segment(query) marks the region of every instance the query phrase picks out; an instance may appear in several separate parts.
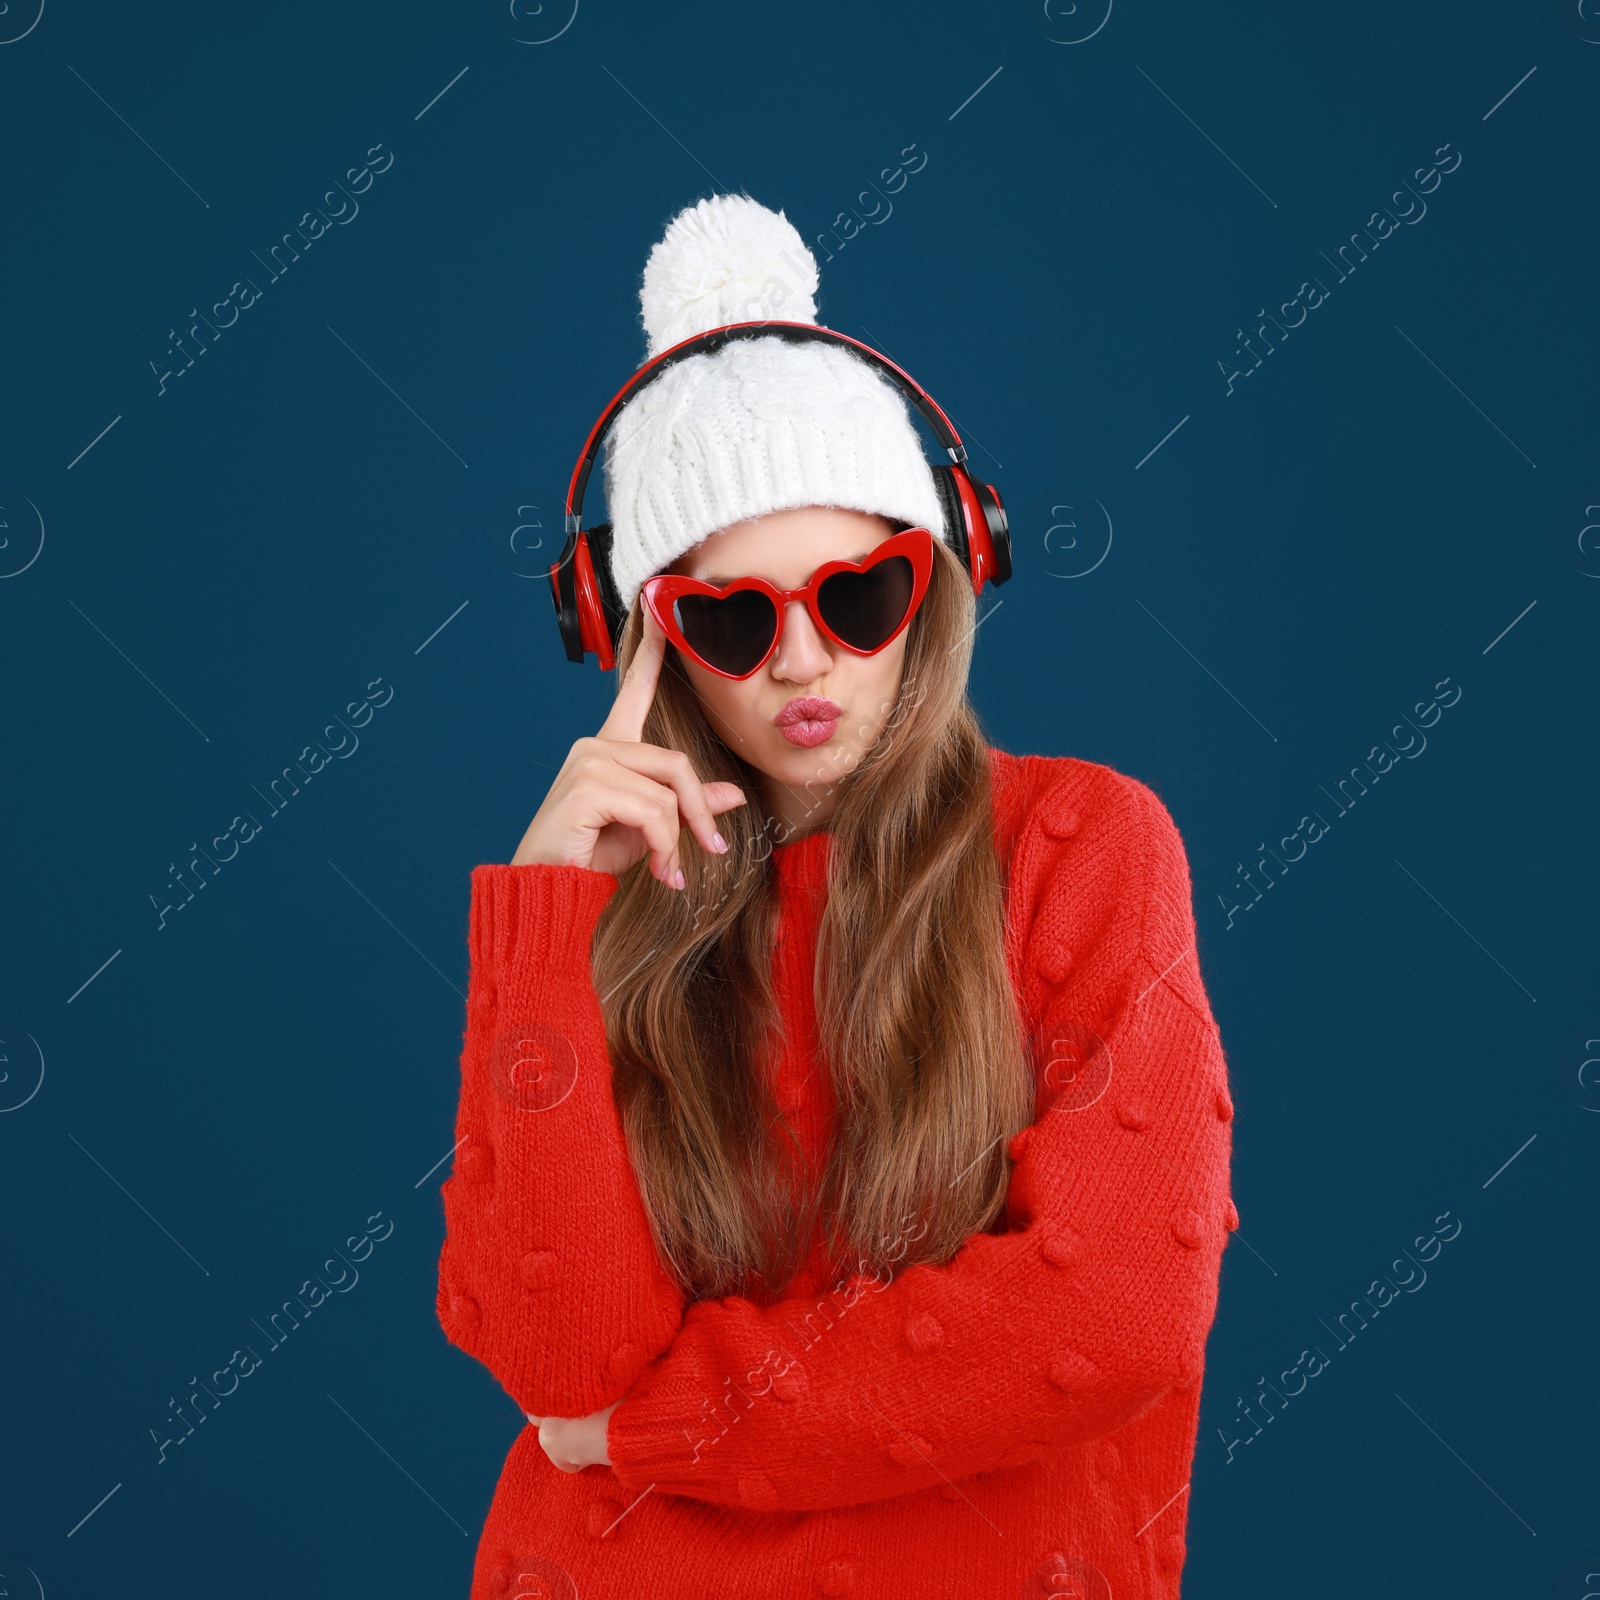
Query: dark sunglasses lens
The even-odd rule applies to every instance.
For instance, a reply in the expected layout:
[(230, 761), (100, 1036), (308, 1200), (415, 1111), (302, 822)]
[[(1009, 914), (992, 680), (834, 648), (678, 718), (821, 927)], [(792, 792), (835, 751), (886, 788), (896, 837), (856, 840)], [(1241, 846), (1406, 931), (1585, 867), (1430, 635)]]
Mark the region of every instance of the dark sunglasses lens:
[(825, 579), (818, 590), (818, 607), (825, 622), (848, 646), (861, 651), (875, 651), (885, 643), (905, 619), (915, 587), (915, 573), (910, 559), (899, 555), (886, 558), (861, 573), (838, 572)]
[(739, 590), (724, 597), (693, 594), (683, 595), (674, 602), (674, 618), (690, 648), (704, 663), (722, 672), (741, 676), (751, 671), (765, 654), (776, 632), (776, 611), (769, 597), (757, 590)]

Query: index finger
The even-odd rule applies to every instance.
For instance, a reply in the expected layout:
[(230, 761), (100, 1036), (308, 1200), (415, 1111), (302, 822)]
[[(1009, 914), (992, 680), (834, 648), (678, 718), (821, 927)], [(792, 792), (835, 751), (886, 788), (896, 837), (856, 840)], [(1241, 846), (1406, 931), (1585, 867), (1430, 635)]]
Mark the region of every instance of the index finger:
[(641, 607), (643, 636), (615, 698), (612, 709), (599, 730), (599, 737), (636, 742), (641, 741), (645, 720), (653, 700), (665, 649), (665, 636), (647, 604)]

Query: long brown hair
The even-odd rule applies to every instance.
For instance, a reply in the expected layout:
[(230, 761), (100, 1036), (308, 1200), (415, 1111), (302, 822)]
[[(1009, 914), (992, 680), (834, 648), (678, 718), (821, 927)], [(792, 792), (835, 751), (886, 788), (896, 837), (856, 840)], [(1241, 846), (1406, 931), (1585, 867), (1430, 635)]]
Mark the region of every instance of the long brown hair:
[[(591, 967), (605, 1022), (615, 1097), (658, 1250), (688, 1297), (777, 1298), (802, 1264), (820, 1222), (835, 1270), (889, 1277), (910, 1264), (946, 1261), (970, 1234), (988, 1229), (1002, 1211), (1009, 1174), (1006, 1138), (1033, 1119), (1032, 1081), (1004, 955), (1004, 890), (994, 843), (989, 761), (981, 726), (965, 696), (976, 612), (971, 583), (957, 557), (937, 538), (933, 579), (910, 628), (900, 691), (883, 732), (838, 787), (814, 975), (818, 1040), (838, 1114), (822, 1177), (808, 1183), (795, 1139), (773, 1100), (765, 1066), (783, 1046), (771, 970), (778, 896), (771, 846), (784, 842), (780, 824), (765, 814), (759, 774), (716, 735), (673, 649), (667, 650), (643, 740), (687, 753), (699, 778), (740, 784), (748, 803), (718, 816), (729, 853), (707, 853), (685, 828), (680, 851), (687, 891), (665, 893), (643, 859), (625, 874), (597, 924)], [(618, 651), (619, 682), (643, 636), (636, 599)]]

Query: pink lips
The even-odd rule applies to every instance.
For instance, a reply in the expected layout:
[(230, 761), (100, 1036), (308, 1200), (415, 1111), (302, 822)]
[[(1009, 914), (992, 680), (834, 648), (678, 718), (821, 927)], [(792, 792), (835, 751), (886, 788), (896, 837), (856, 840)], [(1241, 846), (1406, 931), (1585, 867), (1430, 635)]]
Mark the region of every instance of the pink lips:
[(795, 745), (806, 747), (816, 747), (832, 737), (843, 709), (830, 700), (815, 696), (793, 698), (776, 714), (773, 721), (785, 738)]

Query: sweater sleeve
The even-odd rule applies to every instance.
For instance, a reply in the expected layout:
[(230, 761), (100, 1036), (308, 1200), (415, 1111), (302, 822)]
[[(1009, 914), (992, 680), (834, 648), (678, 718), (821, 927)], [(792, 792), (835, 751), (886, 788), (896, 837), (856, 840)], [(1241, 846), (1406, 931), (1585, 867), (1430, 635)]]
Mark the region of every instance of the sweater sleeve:
[[(893, 1497), (1034, 1459), (1120, 1428), (1171, 1389), (1199, 1381), (1227, 1230), (1238, 1224), (1228, 1194), (1229, 1140), (1225, 1061), (1198, 971), (1187, 860), (1171, 816), (1146, 787), (1123, 778), (1121, 827), (1083, 851), (1062, 850), (1044, 884), (1022, 965), (1040, 1090), (1037, 1121), (1014, 1137), (1005, 1233), (972, 1235), (947, 1264), (912, 1266), (887, 1283), (860, 1275), (830, 1294), (760, 1306), (738, 1297), (690, 1305), (679, 1334), (609, 1419), (608, 1451), (621, 1484), (755, 1509), (819, 1510)], [(1064, 930), (1087, 943), (1080, 953), (1065, 948)]]
[(454, 1167), (441, 1187), (447, 1228), (438, 1263), (437, 1315), (450, 1341), (490, 1368), (524, 1413), (581, 1418), (622, 1397), (647, 1363), (666, 1348), (681, 1321), (682, 1301), (654, 1246), (614, 1100), (603, 1022), (590, 975), (590, 946), (599, 914), (619, 884), (613, 875), (574, 866), (489, 864), (471, 873), (470, 964)]

